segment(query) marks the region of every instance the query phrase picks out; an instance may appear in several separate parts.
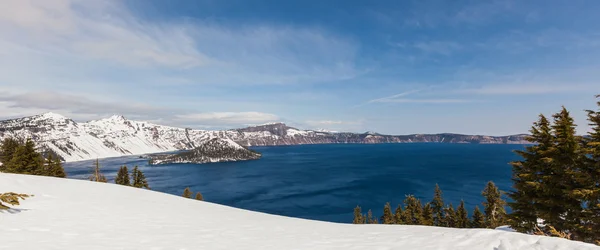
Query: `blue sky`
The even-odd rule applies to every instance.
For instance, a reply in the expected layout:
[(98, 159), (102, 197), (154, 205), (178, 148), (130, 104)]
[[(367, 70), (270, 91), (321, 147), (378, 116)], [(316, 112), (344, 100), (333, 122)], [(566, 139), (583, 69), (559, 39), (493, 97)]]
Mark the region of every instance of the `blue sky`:
[(0, 13), (0, 118), (10, 118), (52, 111), (80, 120), (98, 119), (113, 114), (122, 114), (131, 119), (146, 120), (162, 124), (209, 129), (232, 128), (281, 120), (299, 128), (362, 132), (367, 130), (391, 134), (430, 133), (448, 132), (474, 134), (502, 135), (526, 132), (539, 113), (550, 115), (564, 105), (573, 112), (581, 134), (587, 130), (584, 109), (595, 108), (594, 94), (600, 94), (600, 1), (249, 1), (184, 0), (180, 1), (144, 0), (106, 1), (60, 0), (34, 1), (8, 0)]

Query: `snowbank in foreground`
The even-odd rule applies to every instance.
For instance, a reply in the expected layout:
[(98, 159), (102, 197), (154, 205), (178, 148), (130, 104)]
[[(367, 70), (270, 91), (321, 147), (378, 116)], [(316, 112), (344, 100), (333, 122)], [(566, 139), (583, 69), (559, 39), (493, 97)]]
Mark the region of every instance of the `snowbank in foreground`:
[(473, 229), (456, 229), (416, 226), (357, 225), (330, 223), (285, 217), (253, 212), (146, 190), (88, 181), (8, 174), (0, 174), (0, 191), (35, 194), (10, 212), (0, 212), (0, 249), (183, 249), (421, 249), (499, 250), (518, 249), (574, 249), (583, 250), (600, 248), (593, 245), (556, 238), (534, 236), (495, 230)]

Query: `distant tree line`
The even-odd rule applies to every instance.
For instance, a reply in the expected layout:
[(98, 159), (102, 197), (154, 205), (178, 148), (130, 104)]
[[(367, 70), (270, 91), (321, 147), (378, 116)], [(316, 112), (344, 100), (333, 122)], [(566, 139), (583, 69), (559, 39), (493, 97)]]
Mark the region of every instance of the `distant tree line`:
[(429, 202), (423, 204), (421, 200), (412, 195), (407, 195), (402, 204), (399, 204), (393, 211), (390, 202), (386, 203), (383, 209), (383, 215), (379, 218), (374, 217), (371, 209), (364, 215), (359, 205), (354, 210), (354, 224), (389, 224), (420, 225), (461, 228), (495, 228), (505, 224), (506, 220), (506, 214), (504, 208), (505, 201), (501, 197), (501, 193), (493, 182), (489, 181), (482, 193), (486, 201), (483, 204), (484, 212), (482, 213), (478, 205), (474, 208), (471, 218), (463, 200), (456, 208), (451, 204), (445, 204), (440, 187), (436, 183), (433, 199)]
[[(399, 205), (393, 213), (389, 203), (385, 204), (382, 218), (375, 218), (370, 210), (364, 215), (358, 205), (354, 210), (354, 224), (371, 223), (425, 225), (464, 228), (468, 227), (479, 228), (493, 228), (503, 225), (508, 225), (519, 232), (560, 237), (592, 243), (600, 244), (600, 101), (597, 101), (598, 110), (587, 110), (587, 119), (591, 129), (584, 137), (576, 135), (574, 120), (565, 107), (552, 116), (552, 122), (542, 114), (531, 128), (527, 140), (533, 144), (516, 152), (523, 160), (511, 162), (513, 173), (513, 190), (507, 192), (509, 199), (508, 204), (502, 199), (502, 195), (493, 182), (489, 182), (481, 194), (485, 197), (483, 213), (476, 206), (470, 219), (462, 201), (455, 211), (451, 204), (444, 205), (440, 188), (436, 185), (433, 200), (423, 205), (420, 200), (411, 195), (406, 196), (403, 205)], [(510, 214), (504, 213), (506, 204), (512, 209)]]
[(25, 140), (25, 141), (9, 137), (2, 140), (2, 144), (0, 147), (0, 172), (9, 173), (36, 175), (59, 177), (67, 177), (59, 157), (52, 152), (46, 152), (44, 157), (44, 155), (36, 151), (36, 144), (30, 139)]

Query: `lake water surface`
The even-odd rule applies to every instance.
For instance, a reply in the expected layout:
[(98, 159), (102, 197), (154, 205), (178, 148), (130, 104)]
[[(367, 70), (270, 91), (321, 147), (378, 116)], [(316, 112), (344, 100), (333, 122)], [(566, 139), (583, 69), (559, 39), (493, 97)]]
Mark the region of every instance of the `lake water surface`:
[[(463, 198), (470, 210), (476, 205), (480, 205), (483, 199), (480, 194), (487, 181), (492, 180), (504, 191), (511, 187), (511, 168), (508, 162), (519, 158), (511, 150), (522, 149), (523, 145), (446, 144), (434, 143), (415, 143), (411, 144), (344, 144), (252, 147), (263, 154), (263, 159), (251, 161), (203, 164), (180, 164), (149, 166), (146, 160), (134, 156), (100, 159), (100, 163), (110, 182), (114, 182), (115, 173), (121, 165), (127, 165), (130, 170), (137, 164), (143, 170), (152, 190), (180, 195), (185, 187), (190, 187), (193, 192), (200, 191), (207, 201), (245, 209), (289, 216), (336, 222), (352, 223), (353, 209), (358, 204), (366, 211), (371, 208), (376, 215), (381, 215), (384, 202), (391, 202), (394, 209), (404, 198), (405, 194), (412, 194), (425, 200), (431, 200), (435, 183), (439, 184), (444, 194), (444, 200), (457, 205)], [(94, 161), (66, 163), (65, 168), (70, 178), (85, 179), (90, 173)]]

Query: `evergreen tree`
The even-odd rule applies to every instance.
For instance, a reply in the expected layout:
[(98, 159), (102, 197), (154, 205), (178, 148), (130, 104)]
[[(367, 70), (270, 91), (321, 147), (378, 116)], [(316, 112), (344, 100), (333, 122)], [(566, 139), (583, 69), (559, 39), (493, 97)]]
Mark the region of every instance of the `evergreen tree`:
[(384, 207), (383, 211), (382, 222), (384, 224), (395, 224), (395, 219), (393, 213), (392, 215), (392, 211), (391, 206), (389, 202), (387, 202)]
[(368, 224), (378, 224), (378, 220), (374, 217), (373, 216), (372, 212), (369, 208), (367, 215), (367, 220)]
[(474, 228), (485, 228), (485, 218), (483, 214), (481, 212), (478, 206), (476, 206), (473, 213), (473, 217), (471, 223), (471, 227)]
[(434, 226), (433, 210), (431, 206), (431, 203), (427, 203), (423, 208), (422, 219), (422, 225)]
[(399, 204), (395, 210), (394, 216), (395, 222), (395, 224), (404, 224), (403, 215), (402, 205)]
[(199, 192), (197, 192), (195, 196), (195, 199), (198, 200), (202, 201), (203, 199), (203, 197), (201, 193)]
[(9, 173), (15, 173), (37, 175), (41, 174), (43, 170), (44, 160), (41, 155), (35, 150), (35, 146), (34, 142), (29, 138), (25, 143), (18, 146), (13, 154), (11, 159), (7, 165), (5, 171)]
[(19, 141), (11, 137), (6, 137), (2, 142), (0, 148), (0, 172), (5, 172), (8, 165), (13, 156), (17, 149), (21, 144)]
[(492, 181), (489, 181), (486, 186), (482, 192), (482, 194), (486, 201), (482, 204), (484, 205), (485, 219), (487, 227), (493, 229), (504, 224), (506, 215), (504, 207), (505, 202), (502, 200), (500, 192), (496, 186)]
[(444, 204), (442, 196), (442, 192), (438, 184), (436, 184), (434, 192), (434, 197), (432, 201), (431, 202), (431, 206), (433, 214), (433, 224), (436, 226), (444, 226)]
[(97, 159), (94, 167), (93, 172), (89, 178), (89, 180), (96, 182), (107, 182), (107, 180), (100, 170), (99, 160)]
[(353, 224), (364, 224), (363, 219), (364, 221), (363, 215), (361, 209), (361, 207), (357, 205), (354, 209), (354, 215)]
[(554, 121), (552, 126), (554, 141), (554, 147), (549, 150), (550, 157), (548, 157), (548, 174), (545, 174), (542, 179), (543, 187), (542, 197), (538, 197), (539, 205), (538, 213), (540, 218), (544, 219), (546, 225), (552, 226), (559, 232), (569, 232), (576, 234), (579, 232), (578, 227), (581, 223), (582, 214), (581, 199), (584, 197), (579, 192), (583, 187), (580, 169), (584, 160), (580, 145), (581, 139), (575, 135), (575, 125), (568, 111), (563, 107), (561, 111), (553, 115)]
[(190, 189), (191, 188), (187, 187), (184, 190), (184, 191), (182, 196), (186, 198), (191, 198), (193, 193)]
[(39, 174), (41, 175), (57, 177), (64, 178), (66, 177), (66, 173), (58, 156), (55, 156), (51, 151), (46, 158), (46, 162), (42, 170)]
[(125, 166), (120, 167), (120, 168), (115, 179), (115, 183), (121, 185), (129, 186), (131, 185), (130, 180), (130, 178), (127, 166), (123, 165)]
[(543, 184), (542, 179), (544, 175), (548, 175), (547, 170), (547, 161), (549, 154), (553, 147), (553, 138), (551, 131), (550, 123), (544, 115), (540, 115), (538, 120), (530, 130), (531, 135), (525, 139), (535, 145), (526, 147), (525, 151), (514, 151), (524, 160), (511, 162), (513, 170), (513, 185), (514, 191), (509, 192), (508, 195), (512, 200), (509, 204), (513, 212), (509, 215), (509, 223), (512, 228), (520, 232), (532, 232), (536, 225), (538, 216), (537, 212), (540, 206), (538, 201), (543, 195)]
[(464, 200), (461, 200), (460, 204), (457, 209), (456, 214), (456, 227), (461, 228), (468, 228), (470, 225), (471, 224), (469, 220), (467, 208), (466, 210)]
[(403, 220), (405, 224), (410, 225), (418, 225), (422, 224), (422, 205), (420, 201), (415, 197), (412, 195), (407, 195), (404, 201), (405, 208), (404, 209), (404, 213)]
[(456, 227), (457, 223), (457, 216), (454, 208), (451, 202), (445, 209), (444, 221), (446, 227), (452, 227), (452, 228)]
[[(138, 188), (143, 188), (150, 189), (147, 181), (145, 177), (145, 176), (141, 170), (139, 170), (138, 166), (135, 166), (132, 172), (132, 177), (133, 181), (132, 186)], [(191, 198), (191, 193), (190, 196)]]
[[(585, 234), (587, 242), (599, 242), (596, 244), (600, 244), (600, 99), (597, 103), (598, 111), (586, 110), (589, 123), (591, 129), (585, 142), (585, 152), (589, 157), (582, 172), (585, 179), (585, 187), (583, 191), (586, 194), (583, 199), (584, 207), (582, 220), (586, 222), (582, 229), (582, 234)], [(600, 94), (595, 97), (600, 98)]]

